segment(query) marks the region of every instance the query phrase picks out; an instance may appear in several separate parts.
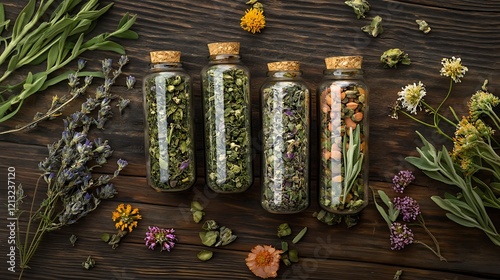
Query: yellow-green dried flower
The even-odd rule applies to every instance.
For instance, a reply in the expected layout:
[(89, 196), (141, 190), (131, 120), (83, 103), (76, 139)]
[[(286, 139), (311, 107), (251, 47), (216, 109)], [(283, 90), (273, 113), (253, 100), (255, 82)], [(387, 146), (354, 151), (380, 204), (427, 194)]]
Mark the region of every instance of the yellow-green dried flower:
[(121, 203), (112, 214), (112, 219), (116, 222), (115, 227), (123, 231), (127, 229), (132, 233), (133, 228), (137, 227), (137, 220), (143, 219), (139, 213), (139, 208), (132, 209), (132, 206), (129, 204), (125, 207), (123, 203)]
[(353, 8), (354, 11), (357, 16), (358, 19), (363, 18), (365, 18), (365, 14), (370, 10), (370, 5), (367, 0), (348, 0), (344, 2), (346, 3), (345, 4)]
[(449, 77), (456, 83), (461, 82), (460, 78), (464, 77), (465, 74), (468, 70), (468, 68), (462, 65), (461, 58), (457, 58), (453, 56), (451, 59), (447, 58), (443, 58), (441, 64), (442, 62), (442, 67), (439, 73), (443, 76)]
[(492, 136), (494, 132), (491, 127), (487, 126), (480, 118), (474, 122), (472, 122), (464, 116), (457, 126), (455, 133), (453, 150), (451, 153), (452, 158), (459, 163), (463, 172), (470, 175), (476, 171), (476, 170), (473, 164), (475, 155), (477, 155), (476, 148), (480, 142), (484, 142)]
[(493, 107), (497, 106), (500, 102), (500, 98), (490, 93), (484, 89), (476, 92), (471, 98), (468, 103), (469, 110), (469, 114), (472, 120), (476, 120), (483, 114), (489, 114), (493, 111)]
[(406, 65), (410, 65), (411, 61), (407, 53), (406, 53), (402, 50), (398, 48), (393, 48), (387, 50), (381, 55), (380, 60), (384, 65), (384, 67), (390, 67), (388, 68), (397, 67), (398, 62), (399, 63)]
[(245, 14), (241, 19), (241, 21), (240, 26), (245, 30), (254, 34), (261, 31), (265, 26), (265, 18), (261, 9), (253, 8), (247, 10)]
[(426, 94), (426, 90), (424, 85), (420, 80), (417, 84), (415, 83), (407, 85), (406, 87), (402, 88), (402, 91), (398, 92), (399, 97), (398, 99), (401, 103), (401, 108), (405, 109), (412, 113), (416, 114), (417, 108), (419, 108), (422, 99)]
[(419, 28), (419, 30), (426, 34), (430, 32), (431, 30), (431, 29), (427, 22), (424, 20), (417, 19), (416, 22), (418, 24)]
[(383, 21), (382, 17), (378, 16), (375, 16), (372, 20), (370, 24), (362, 27), (361, 29), (362, 31), (367, 33), (374, 37), (377, 37), (378, 35), (383, 33), (382, 21)]

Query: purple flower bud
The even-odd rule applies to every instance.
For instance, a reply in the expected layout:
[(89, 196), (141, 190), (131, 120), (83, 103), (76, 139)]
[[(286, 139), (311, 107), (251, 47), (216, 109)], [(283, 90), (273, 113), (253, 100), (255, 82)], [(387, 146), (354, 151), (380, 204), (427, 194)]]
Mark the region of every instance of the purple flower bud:
[(396, 222), (391, 225), (390, 229), (391, 233), (390, 235), (391, 249), (394, 250), (399, 250), (403, 249), (406, 245), (412, 244), (413, 242), (414, 235), (410, 228), (408, 228), (406, 224), (403, 224)]
[(188, 160), (183, 161), (180, 166), (181, 167), (179, 167), (181, 171), (188, 167), (190, 162), (189, 158)]
[(132, 89), (134, 86), (136, 82), (136, 80), (134, 76), (130, 75), (126, 78), (126, 85), (128, 89)]
[(398, 173), (398, 174), (394, 176), (393, 181), (393, 187), (394, 191), (401, 193), (404, 191), (405, 187), (409, 185), (415, 178), (411, 171), (407, 170), (403, 170)]
[(417, 201), (409, 196), (406, 196), (402, 198), (400, 197), (395, 197), (393, 200), (394, 205), (397, 210), (400, 210), (400, 214), (402, 215), (403, 219), (403, 221), (408, 222), (415, 221), (417, 218), (421, 213), (420, 207)]
[(78, 70), (82, 70), (85, 66), (87, 62), (85, 59), (80, 58), (77, 63), (78, 67)]

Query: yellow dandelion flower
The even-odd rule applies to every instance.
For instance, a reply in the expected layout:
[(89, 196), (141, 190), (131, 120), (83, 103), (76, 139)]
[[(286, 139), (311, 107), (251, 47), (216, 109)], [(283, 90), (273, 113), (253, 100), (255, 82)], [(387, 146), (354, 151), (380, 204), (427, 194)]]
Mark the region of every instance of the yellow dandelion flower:
[(136, 221), (142, 219), (141, 215), (139, 215), (139, 209), (137, 208), (132, 209), (132, 207), (129, 203), (126, 207), (122, 202), (116, 209), (112, 214), (112, 219), (116, 222), (115, 227), (123, 231), (127, 229), (132, 233), (133, 228), (137, 227), (138, 222)]
[(265, 26), (265, 18), (263, 14), (263, 10), (254, 8), (252, 8), (247, 10), (245, 14), (241, 19), (241, 21), (240, 26), (245, 30), (254, 34), (261, 31)]

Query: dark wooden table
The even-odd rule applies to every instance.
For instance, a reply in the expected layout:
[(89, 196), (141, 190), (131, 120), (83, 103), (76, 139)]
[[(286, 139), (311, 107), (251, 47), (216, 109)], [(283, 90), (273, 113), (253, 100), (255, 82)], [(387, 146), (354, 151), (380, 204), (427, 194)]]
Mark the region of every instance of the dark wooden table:
[[(113, 90), (132, 101), (122, 116), (116, 115), (102, 134), (115, 150), (110, 162), (122, 157), (130, 163), (114, 183), (119, 193), (114, 199), (103, 202), (98, 209), (77, 223), (46, 235), (23, 278), (34, 279), (256, 279), (245, 265), (245, 258), (252, 247), (259, 244), (281, 245), (276, 233), (277, 225), (288, 222), (296, 235), (304, 225), (310, 229), (297, 247), (301, 261), (289, 267), (281, 266), (278, 279), (392, 279), (397, 270), (403, 270), (402, 279), (500, 279), (500, 248), (493, 245), (481, 231), (462, 227), (447, 219), (444, 212), (429, 197), (457, 191), (453, 188), (433, 181), (404, 161), (404, 157), (417, 154), (415, 148), (421, 144), (415, 135), (415, 129), (439, 143), (439, 139), (433, 132), (403, 117), (398, 120), (390, 119), (388, 107), (397, 99), (397, 92), (407, 84), (422, 81), (427, 87), (427, 103), (437, 104), (446, 93), (449, 79), (439, 76), (441, 58), (454, 56), (460, 57), (469, 70), (462, 82), (456, 85), (449, 101), (460, 114), (466, 114), (468, 98), (488, 79), (490, 90), (498, 93), (500, 69), (500, 1), (440, 1), (420, 0), (394, 1), (371, 0), (372, 9), (366, 19), (357, 19), (352, 9), (340, 1), (313, 0), (295, 1), (263, 1), (268, 26), (259, 34), (249, 34), (238, 26), (246, 8), (245, 1), (198, 0), (161, 1), (157, 0), (131, 1), (116, 0), (112, 9), (99, 21), (98, 32), (111, 31), (125, 12), (138, 14), (137, 24), (132, 28), (141, 35), (137, 41), (122, 40), (131, 61), (124, 71), (139, 80), (134, 90), (126, 91), (123, 78)], [(303, 214), (277, 215), (268, 213), (260, 207), (260, 151), (255, 144), (255, 179), (251, 188), (240, 194), (215, 194), (204, 185), (204, 176), (200, 82), (200, 70), (207, 62), (207, 42), (240, 41), (243, 60), (252, 72), (253, 142), (259, 144), (260, 123), (258, 91), (266, 76), (266, 63), (279, 60), (300, 60), (305, 79), (314, 93), (321, 80), (325, 57), (340, 55), (363, 55), (366, 81), (370, 88), (370, 185), (392, 195), (392, 178), (400, 169), (412, 169), (418, 179), (406, 192), (419, 201), (428, 226), (438, 239), (447, 262), (441, 261), (421, 245), (413, 244), (401, 251), (391, 251), (388, 228), (371, 200), (357, 226), (347, 229), (345, 225), (327, 226), (311, 216), (320, 209), (317, 200), (317, 184), (315, 172), (312, 177), (311, 205)], [(185, 69), (193, 78), (197, 141), (198, 181), (192, 189), (178, 193), (158, 193), (147, 186), (144, 150), (144, 127), (141, 82), (148, 70), (149, 50), (181, 50)], [(15, 279), (18, 273), (8, 272), (7, 256), (9, 252), (6, 201), (8, 168), (15, 168), (16, 182), (23, 185), (30, 198), (39, 174), (37, 164), (47, 156), (46, 145), (58, 139), (62, 130), (62, 118), (43, 122), (30, 132), (0, 135), (0, 279)], [(195, 255), (204, 248), (198, 236), (202, 226), (193, 222), (189, 214), (189, 203), (198, 199), (205, 207), (206, 219), (213, 219), (232, 229), (239, 236), (233, 244), (214, 249), (214, 258), (207, 262), (200, 262)], [(114, 250), (100, 239), (101, 234), (115, 232), (111, 214), (119, 203), (129, 203), (138, 208), (143, 216), (137, 229), (123, 239), (119, 247)], [(30, 97), (16, 117), (0, 125), (0, 130), (10, 129), (29, 121), (35, 112), (45, 110), (53, 95), (66, 93), (66, 86), (60, 85)], [(178, 243), (170, 253), (149, 250), (142, 241), (149, 225), (176, 228)], [(409, 54), (413, 64), (387, 70), (379, 63), (380, 55), (389, 48), (401, 48)], [(376, 15), (382, 16), (385, 32), (376, 39), (359, 30)], [(115, 53), (90, 52), (83, 55), (90, 68), (104, 58), (119, 59)], [(28, 1), (4, 1), (7, 17), (12, 19)], [(415, 19), (425, 19), (433, 29), (428, 35), (419, 31)], [(81, 97), (63, 112), (63, 117), (77, 110), (86, 97)], [(96, 260), (96, 266), (90, 270), (83, 269), (81, 263), (90, 255)], [(415, 228), (416, 238), (431, 242), (421, 229)], [(76, 246), (72, 247), (68, 239), (73, 233), (79, 237)], [(311, 158), (312, 170), (316, 171), (318, 156), (315, 152)], [(494, 221), (500, 226), (499, 211), (490, 211)], [(317, 137), (315, 128), (312, 133), (312, 143)], [(101, 172), (112, 172), (111, 165)], [(313, 114), (313, 128), (317, 122)]]

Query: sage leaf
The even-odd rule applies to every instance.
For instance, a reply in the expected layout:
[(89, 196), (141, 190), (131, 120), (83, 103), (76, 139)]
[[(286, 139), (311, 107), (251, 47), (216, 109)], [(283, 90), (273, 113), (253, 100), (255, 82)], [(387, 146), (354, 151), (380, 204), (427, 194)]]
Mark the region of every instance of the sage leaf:
[(295, 237), (292, 241), (293, 244), (295, 244), (299, 242), (303, 237), (306, 233), (308, 229), (307, 227), (304, 227)]
[(200, 251), (197, 255), (198, 259), (200, 259), (202, 261), (206, 261), (210, 260), (213, 256), (213, 252), (211, 251), (205, 250)]

